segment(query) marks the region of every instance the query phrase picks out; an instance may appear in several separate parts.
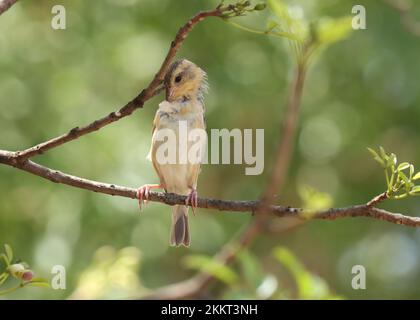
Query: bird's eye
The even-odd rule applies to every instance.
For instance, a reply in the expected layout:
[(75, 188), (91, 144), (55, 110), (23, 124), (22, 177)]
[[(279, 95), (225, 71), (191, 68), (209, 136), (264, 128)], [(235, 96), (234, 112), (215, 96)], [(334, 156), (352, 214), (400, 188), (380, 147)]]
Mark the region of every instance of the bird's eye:
[(182, 77), (183, 76), (179, 75), (175, 77), (175, 83), (179, 83), (182, 79)]

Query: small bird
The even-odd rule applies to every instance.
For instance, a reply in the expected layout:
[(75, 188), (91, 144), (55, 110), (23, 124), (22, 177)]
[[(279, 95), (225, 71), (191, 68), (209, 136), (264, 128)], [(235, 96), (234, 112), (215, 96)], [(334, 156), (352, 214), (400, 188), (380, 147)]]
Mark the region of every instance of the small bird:
[(198, 176), (200, 171), (200, 163), (192, 163), (188, 158), (186, 162), (179, 161), (182, 152), (189, 151), (192, 145), (192, 141), (185, 141), (187, 148), (183, 150), (176, 150), (177, 160), (173, 163), (161, 163), (157, 156), (157, 150), (164, 142), (156, 137), (160, 129), (171, 129), (175, 134), (178, 147), (180, 138), (179, 127), (180, 122), (186, 123), (188, 132), (193, 129), (205, 129), (204, 106), (204, 94), (208, 90), (206, 73), (192, 62), (182, 59), (173, 63), (165, 77), (164, 82), (166, 93), (166, 101), (161, 102), (155, 116), (153, 124), (151, 148), (148, 157), (152, 162), (155, 170), (160, 180), (160, 184), (146, 184), (139, 188), (137, 192), (140, 208), (143, 201), (147, 201), (151, 189), (162, 188), (167, 192), (174, 193), (187, 196), (185, 205), (174, 205), (172, 211), (172, 221), (170, 239), (170, 246), (190, 246), (190, 237), (188, 219), (188, 205), (191, 205), (194, 214), (198, 204), (197, 185)]

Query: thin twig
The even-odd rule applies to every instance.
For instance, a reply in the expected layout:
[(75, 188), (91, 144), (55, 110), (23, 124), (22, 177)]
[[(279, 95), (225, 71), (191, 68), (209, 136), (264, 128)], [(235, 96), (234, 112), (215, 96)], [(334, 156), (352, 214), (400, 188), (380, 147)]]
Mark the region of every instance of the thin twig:
[(388, 199), (388, 193), (386, 192), (384, 192), (379, 195), (375, 197), (370, 201), (367, 204), (367, 206), (372, 207), (376, 206), (380, 203), (387, 199)]

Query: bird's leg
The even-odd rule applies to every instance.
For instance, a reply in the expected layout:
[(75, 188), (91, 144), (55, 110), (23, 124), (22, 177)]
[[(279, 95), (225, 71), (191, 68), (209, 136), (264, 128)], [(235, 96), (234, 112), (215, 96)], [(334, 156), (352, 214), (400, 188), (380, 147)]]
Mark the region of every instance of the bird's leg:
[(146, 184), (137, 189), (137, 198), (139, 202), (139, 207), (141, 211), (142, 207), (142, 203), (147, 204), (147, 201), (149, 197), (150, 191), (152, 189), (162, 188), (160, 184)]
[(193, 214), (195, 215), (195, 210), (198, 206), (198, 194), (195, 188), (191, 188), (191, 190), (185, 201), (185, 203), (187, 206), (190, 205), (192, 209)]

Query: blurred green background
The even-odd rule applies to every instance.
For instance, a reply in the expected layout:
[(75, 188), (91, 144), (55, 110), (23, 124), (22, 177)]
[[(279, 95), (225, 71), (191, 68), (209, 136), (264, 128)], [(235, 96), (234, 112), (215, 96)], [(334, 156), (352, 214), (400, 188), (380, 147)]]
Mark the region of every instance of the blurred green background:
[[(214, 7), (218, 1), (178, 0), (36, 1), (22, 0), (0, 17), (0, 149), (19, 150), (56, 136), (77, 125), (84, 125), (119, 108), (145, 87), (158, 69), (178, 28), (197, 11)], [(338, 0), (290, 1), (292, 8), (311, 22), (325, 16), (338, 17), (351, 14), (352, 5), (361, 4), (367, 8), (367, 30), (355, 31), (347, 40), (334, 44), (317, 59), (308, 75), (302, 103), (302, 113), (288, 183), (278, 202), (295, 207), (303, 203), (298, 191), (306, 185), (330, 195), (336, 207), (363, 203), (385, 190), (383, 171), (371, 158), (365, 147), (381, 145), (420, 168), (420, 63), (420, 41), (403, 28), (398, 14), (381, 1), (367, 0), (357, 2)], [(28, 262), (37, 275), (50, 278), (52, 265), (66, 266), (67, 289), (24, 288), (2, 298), (119, 298), (139, 296), (156, 287), (186, 279), (196, 272), (185, 267), (185, 257), (192, 254), (212, 255), (247, 225), (250, 215), (199, 209), (198, 214), (190, 219), (192, 242), (190, 249), (168, 247), (171, 208), (153, 202), (140, 214), (136, 201), (103, 195), (52, 183), (7, 166), (0, 166), (0, 245), (7, 243), (13, 247), (16, 256)], [(363, 218), (332, 221), (311, 221), (285, 233), (261, 236), (231, 269), (236, 275), (231, 281), (214, 283), (205, 296), (219, 298), (317, 298), (338, 297), (350, 299), (396, 298), (420, 298), (420, 230)], [(194, 61), (208, 73), (210, 91), (206, 98), (207, 128), (265, 128), (265, 170), (261, 176), (246, 176), (242, 165), (205, 165), (199, 178), (199, 195), (206, 197), (225, 199), (257, 199), (269, 175), (291, 76), (293, 63), (285, 40), (252, 34), (236, 29), (217, 18), (210, 18), (196, 27), (187, 39), (178, 56)], [(151, 125), (156, 107), (165, 98), (161, 95), (150, 101), (134, 115), (34, 159), (41, 164), (90, 179), (133, 187), (158, 181), (151, 164), (145, 159), (151, 138)], [(417, 198), (383, 203), (383, 208), (411, 215), (420, 215), (420, 203)], [(64, 4), (67, 14), (67, 30), (53, 30), (50, 26), (54, 4)], [(367, 272), (367, 290), (353, 290), (351, 269), (355, 265), (364, 265)], [(266, 10), (235, 21), (263, 28), (270, 13)], [(415, 4), (413, 15), (420, 19), (420, 4)]]

